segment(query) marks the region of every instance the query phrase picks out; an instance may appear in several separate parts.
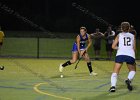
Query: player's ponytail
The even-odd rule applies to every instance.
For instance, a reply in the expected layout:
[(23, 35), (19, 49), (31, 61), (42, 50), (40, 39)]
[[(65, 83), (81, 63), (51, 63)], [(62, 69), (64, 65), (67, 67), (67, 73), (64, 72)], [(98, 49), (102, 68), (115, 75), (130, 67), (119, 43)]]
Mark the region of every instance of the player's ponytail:
[(121, 24), (121, 28), (123, 32), (128, 32), (130, 28), (130, 26), (129, 22), (122, 22)]

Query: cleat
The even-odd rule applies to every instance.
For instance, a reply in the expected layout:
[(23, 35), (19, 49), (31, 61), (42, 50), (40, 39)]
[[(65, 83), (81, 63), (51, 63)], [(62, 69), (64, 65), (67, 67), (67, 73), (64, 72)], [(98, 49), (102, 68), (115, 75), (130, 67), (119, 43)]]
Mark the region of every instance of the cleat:
[(94, 72), (91, 72), (90, 75), (93, 76), (91, 75), (95, 76), (98, 74)]
[(128, 78), (126, 81), (125, 79), (125, 82), (129, 91), (132, 91), (133, 89), (132, 84), (131, 86), (131, 82)]
[(61, 63), (59, 67), (59, 72), (61, 72), (61, 74), (64, 68)]
[(115, 92), (116, 91), (115, 86), (112, 86), (109, 90), (109, 92)]

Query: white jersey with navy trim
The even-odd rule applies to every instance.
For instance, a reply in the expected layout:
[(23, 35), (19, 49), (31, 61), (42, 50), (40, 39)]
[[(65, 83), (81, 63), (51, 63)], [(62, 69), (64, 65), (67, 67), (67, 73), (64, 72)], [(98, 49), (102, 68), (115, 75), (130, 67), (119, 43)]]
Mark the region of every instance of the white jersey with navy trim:
[(119, 35), (119, 42), (118, 46), (119, 44), (116, 56), (121, 55), (125, 55), (130, 56), (134, 58), (135, 58), (134, 44), (134, 35), (128, 32), (127, 33), (121, 32), (123, 33), (119, 33), (118, 37)]

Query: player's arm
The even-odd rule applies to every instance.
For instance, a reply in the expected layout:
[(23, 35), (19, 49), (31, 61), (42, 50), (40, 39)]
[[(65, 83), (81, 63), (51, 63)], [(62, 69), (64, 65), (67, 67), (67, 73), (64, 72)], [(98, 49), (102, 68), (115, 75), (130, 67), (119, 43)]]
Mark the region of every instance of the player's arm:
[(136, 37), (137, 33), (135, 29), (134, 31), (134, 35), (136, 39)]
[(115, 36), (115, 32), (113, 31), (110, 32), (113, 33), (109, 36)]
[(94, 36), (94, 33), (89, 34), (92, 36)]
[(136, 51), (136, 37), (134, 35), (134, 44), (133, 48), (136, 54), (137, 49)]
[(112, 45), (112, 48), (117, 50), (118, 49), (117, 45), (119, 41), (119, 36), (118, 34), (114, 41)]
[(86, 53), (87, 51), (90, 47), (92, 43), (92, 41), (90, 35), (88, 35), (88, 44), (86, 48)]
[(95, 33), (91, 33), (90, 35), (91, 37), (95, 37)]
[(104, 37), (105, 35), (104, 34), (100, 32), (101, 36)]
[(104, 37), (104, 34), (100, 32), (99, 35), (100, 33), (99, 37)]
[(80, 36), (78, 35), (76, 39), (77, 44), (77, 48), (80, 55)]
[(104, 38), (107, 39), (107, 32), (104, 33)]

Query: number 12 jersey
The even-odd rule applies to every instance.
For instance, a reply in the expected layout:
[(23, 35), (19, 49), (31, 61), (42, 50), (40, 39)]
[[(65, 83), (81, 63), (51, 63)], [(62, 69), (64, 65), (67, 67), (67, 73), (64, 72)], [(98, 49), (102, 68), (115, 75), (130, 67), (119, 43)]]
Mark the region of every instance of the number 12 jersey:
[(119, 40), (117, 53), (116, 56), (123, 55), (130, 56), (134, 58), (135, 58), (134, 42), (135, 40), (134, 35), (128, 32), (124, 33), (126, 32), (121, 32), (123, 33), (119, 33), (118, 36)]

